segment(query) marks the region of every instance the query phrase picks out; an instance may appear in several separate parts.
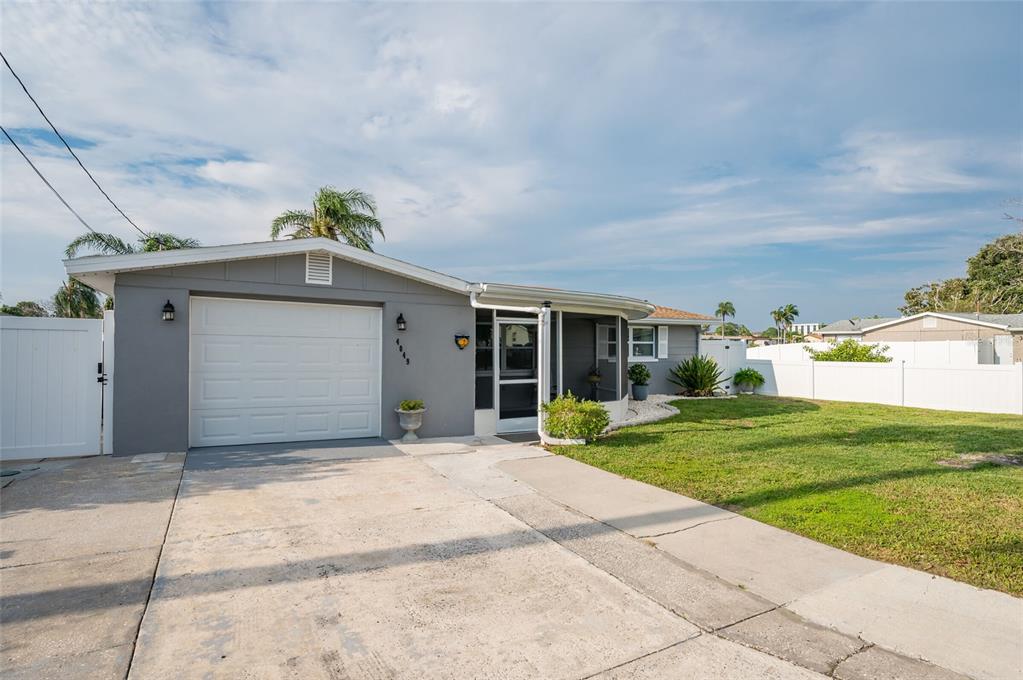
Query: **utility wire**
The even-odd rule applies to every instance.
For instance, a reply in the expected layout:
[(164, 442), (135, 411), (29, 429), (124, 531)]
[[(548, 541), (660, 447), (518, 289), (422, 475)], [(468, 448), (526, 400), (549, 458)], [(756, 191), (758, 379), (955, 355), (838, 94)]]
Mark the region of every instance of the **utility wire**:
[[(81, 168), (107, 200), (144, 238), (152, 238), (153, 236), (144, 231), (132, 220), (123, 211), (112, 199), (102, 187), (86, 167), (67, 141), (51, 121), (42, 108), (26, 87), (24, 83), (7, 60), (6, 56), (0, 51), (0, 56), (7, 68), (15, 78), (25, 93), (32, 102), (53, 131), (61, 141)], [(50, 185), (36, 169), (37, 173), (49, 187)], [(62, 197), (61, 200), (68, 208), (74, 212)], [(31, 166), (31, 163), (22, 151), (22, 155)], [(84, 220), (75, 213), (76, 217), (85, 224)], [(155, 239), (160, 243), (159, 237)], [(55, 189), (53, 193), (57, 193)], [(11, 139), (9, 135), (6, 136)]]
[(94, 229), (79, 215), (46, 178), (9, 134), (5, 128), (0, 125), (0, 130), (7, 139), (19, 153), (26, 162), (43, 182), (57, 197), (66, 208), (77, 218), (79, 222), (108, 246), (116, 251), (118, 249), (114, 245), (110, 243), (105, 234), (98, 232)]
[(0, 130), (28, 164), (33, 169), (37, 175), (56, 196), (69, 211), (90, 231), (98, 235), (100, 234), (88, 224), (71, 206), (53, 186), (40, 171), (8, 133), (1, 125)]

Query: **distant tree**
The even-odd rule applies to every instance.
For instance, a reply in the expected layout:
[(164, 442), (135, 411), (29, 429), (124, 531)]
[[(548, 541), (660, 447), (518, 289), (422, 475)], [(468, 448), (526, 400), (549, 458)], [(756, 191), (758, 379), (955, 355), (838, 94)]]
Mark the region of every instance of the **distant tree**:
[(778, 327), (769, 327), (760, 333), (762, 336), (768, 338), (775, 338), (779, 336)]
[(302, 210), (288, 210), (276, 217), (271, 224), (271, 238), (276, 239), (285, 235), (295, 238), (323, 237), (342, 242), (364, 250), (371, 251), (375, 234), (384, 239), (384, 232), (381, 223), (376, 216), (376, 205), (372, 195), (357, 189), (341, 191), (329, 186), (319, 188), (314, 198), (312, 211)]
[(746, 326), (732, 322), (728, 322), (713, 330), (714, 333), (722, 334), (722, 336), (749, 336), (754, 334)]
[(99, 318), (103, 316), (102, 308), (96, 290), (74, 279), (70, 278), (58, 289), (53, 298), (53, 303), (55, 311), (55, 316), (66, 318)]
[(39, 303), (31, 301), (21, 301), (12, 306), (4, 305), (0, 306), (0, 314), (12, 316), (29, 317), (49, 317), (50, 313), (44, 306)]
[(724, 337), (725, 333), (725, 329), (726, 317), (730, 316), (734, 318), (736, 311), (732, 302), (728, 301), (721, 301), (718, 306), (715, 315), (721, 318), (721, 336)]
[(1023, 232), (1002, 236), (985, 245), (973, 256), (967, 260), (967, 276), (936, 281), (912, 288), (904, 294), (905, 304), (899, 308), (903, 314), (910, 315), (926, 311), (978, 312), (987, 313), (1018, 313), (1023, 311)]
[(832, 343), (828, 349), (816, 350), (809, 347), (803, 347), (814, 361), (863, 362), (883, 363), (892, 361), (891, 357), (886, 356), (885, 352), (890, 348), (886, 345), (878, 346), (861, 343), (853, 339), (848, 339), (838, 343)]
[(780, 337), (784, 343), (784, 336), (783, 331), (785, 320), (785, 315), (784, 308), (780, 307), (771, 312), (771, 317), (775, 324), (776, 332), (775, 337)]
[(780, 308), (783, 327), (783, 343), (786, 342), (787, 331), (795, 320), (799, 315), (799, 309), (793, 304), (788, 304)]

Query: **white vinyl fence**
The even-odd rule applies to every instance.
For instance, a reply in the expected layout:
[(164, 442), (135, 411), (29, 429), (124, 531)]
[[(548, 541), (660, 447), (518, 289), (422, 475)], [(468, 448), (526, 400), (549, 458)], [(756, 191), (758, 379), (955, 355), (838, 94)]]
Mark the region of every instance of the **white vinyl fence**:
[(104, 386), (100, 381), (103, 356), (103, 320), (68, 319), (1, 316), (0, 321), (0, 459), (6, 460), (93, 455), (101, 452), (101, 408)]
[(746, 363), (764, 375), (765, 383), (758, 391), (764, 394), (827, 400), (863, 402), (935, 409), (994, 413), (1023, 414), (1023, 363), (1007, 365), (949, 365), (927, 366), (896, 361), (889, 363), (865, 363), (763, 360), (750, 358)]
[[(888, 349), (885, 354), (896, 362), (903, 361), (909, 364), (946, 365), (1011, 364), (1011, 336), (1007, 336), (984, 340), (863, 343), (871, 345), (887, 345)], [(814, 342), (810, 343), (791, 343), (749, 348), (747, 352), (747, 359), (766, 359), (785, 362), (808, 362), (811, 356), (804, 348), (818, 350), (830, 348), (830, 344), (825, 342)], [(1005, 338), (1009, 341), (1006, 347), (1006, 341), (999, 338)]]

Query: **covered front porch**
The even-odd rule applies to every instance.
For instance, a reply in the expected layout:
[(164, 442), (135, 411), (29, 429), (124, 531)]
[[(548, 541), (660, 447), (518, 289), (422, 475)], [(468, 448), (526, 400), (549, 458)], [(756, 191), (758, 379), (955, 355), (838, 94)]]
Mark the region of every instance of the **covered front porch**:
[[(538, 430), (540, 405), (568, 391), (579, 397), (603, 403), (613, 422), (624, 420), (628, 405), (627, 346), (621, 339), (627, 336), (627, 320), (643, 314), (616, 301), (628, 298), (615, 298), (616, 304), (587, 306), (555, 301), (545, 301), (535, 308), (517, 306), (512, 299), (489, 304), (475, 300), (475, 434), (480, 435)], [(645, 303), (630, 300), (634, 307)]]

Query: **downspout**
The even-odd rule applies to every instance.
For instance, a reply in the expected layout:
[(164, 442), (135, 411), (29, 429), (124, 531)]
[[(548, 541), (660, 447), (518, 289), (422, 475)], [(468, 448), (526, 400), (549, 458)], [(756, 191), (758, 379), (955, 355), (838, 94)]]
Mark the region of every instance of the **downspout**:
[[(487, 304), (479, 302), (478, 295), (486, 292), (486, 283), (477, 283), (469, 285), (470, 304), (473, 308), (536, 314), (538, 319), (537, 336), (538, 351), (537, 362), (537, 380), (538, 396), (537, 413), (538, 435), (543, 436), (543, 412), (542, 405), (549, 401), (549, 363), (545, 362), (549, 351), (549, 336), (551, 305), (550, 301), (545, 301), (541, 307), (529, 307)], [(494, 328), (494, 335), (495, 348), (499, 340), (497, 333), (498, 329)], [(495, 364), (495, 380), (498, 380), (498, 368)]]

